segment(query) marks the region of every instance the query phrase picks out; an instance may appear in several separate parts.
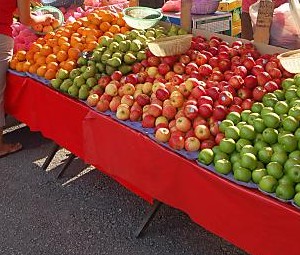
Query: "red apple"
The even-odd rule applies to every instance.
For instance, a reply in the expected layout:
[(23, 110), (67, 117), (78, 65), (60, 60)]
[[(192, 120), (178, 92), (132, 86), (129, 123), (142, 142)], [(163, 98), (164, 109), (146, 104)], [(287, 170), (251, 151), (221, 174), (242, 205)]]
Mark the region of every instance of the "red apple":
[(231, 86), (236, 89), (237, 89), (241, 88), (244, 84), (244, 79), (239, 75), (235, 75), (231, 77), (228, 82), (230, 86)]
[(254, 89), (252, 93), (253, 95), (253, 99), (256, 101), (261, 101), (263, 97), (267, 92), (266, 89), (260, 86), (259, 86), (255, 88)]
[(221, 133), (218, 133), (215, 137), (215, 142), (218, 146), (219, 145), (222, 139), (225, 138), (225, 134)]
[(187, 54), (182, 54), (184, 55), (180, 55), (179, 59), (179, 63), (180, 62), (186, 65), (186, 64), (190, 63), (191, 59), (190, 58)]
[(197, 71), (198, 73), (198, 67), (196, 63), (192, 62), (191, 62), (187, 64), (185, 69), (185, 73), (187, 74), (191, 74), (193, 71)]
[(200, 148), (200, 142), (198, 138), (194, 137), (191, 136), (191, 137), (186, 138), (185, 143), (185, 147), (184, 145), (185, 150), (190, 151), (188, 152), (198, 151)]
[(203, 117), (204, 118), (210, 118), (208, 117), (212, 116), (213, 112), (213, 108), (212, 105), (208, 104), (201, 104), (203, 105), (199, 106), (198, 111), (199, 115)]
[(198, 66), (205, 64), (209, 61), (208, 60), (207, 56), (201, 53), (198, 53), (196, 57), (195, 62)]
[(155, 133), (155, 137), (157, 141), (165, 143), (166, 142), (168, 142), (171, 136), (170, 130), (167, 128), (160, 128), (158, 129), (157, 129)]
[(245, 99), (242, 103), (241, 106), (243, 110), (250, 110), (253, 104), (253, 100), (248, 98), (249, 99)]
[(168, 142), (169, 146), (173, 149), (178, 150), (182, 150), (184, 147), (184, 142), (185, 144), (184, 138), (183, 136), (175, 135), (171, 135), (171, 136)]
[(186, 105), (183, 110), (184, 111), (184, 115), (188, 118), (192, 120), (196, 118), (198, 115), (198, 107), (196, 105), (188, 104), (190, 105)]
[(251, 89), (246, 87), (244, 87), (240, 88), (237, 92), (238, 97), (239, 97), (244, 100), (245, 99), (252, 98), (252, 91)]
[(155, 56), (149, 56), (151, 57), (147, 58), (147, 60), (150, 66), (155, 66), (157, 67), (160, 63), (161, 62), (159, 57)]
[(136, 102), (141, 106), (143, 107), (144, 106), (150, 104), (150, 97), (148, 95), (144, 94), (139, 94), (136, 98)]
[(176, 106), (175, 108), (173, 105), (165, 105), (167, 106), (163, 106), (162, 113), (162, 115), (166, 117), (169, 121), (170, 120), (174, 119), (177, 112)]
[(264, 86), (267, 82), (272, 80), (272, 78), (268, 72), (261, 72), (257, 74), (257, 79), (259, 87), (260, 86)]
[(90, 94), (87, 99), (86, 101), (87, 105), (91, 107), (95, 107), (97, 104), (100, 98), (98, 94)]
[(212, 67), (208, 64), (204, 64), (200, 66), (199, 65), (198, 71), (199, 69), (199, 74), (205, 77), (211, 75), (212, 73)]
[(98, 84), (103, 87), (106, 87), (109, 82), (111, 81), (111, 77), (106, 75), (103, 76), (99, 78), (101, 79), (98, 80)]
[(240, 105), (234, 104), (230, 106), (229, 111), (230, 112), (236, 112), (240, 113), (244, 110), (243, 109)]
[(202, 124), (198, 125), (197, 125), (194, 130), (196, 137), (201, 141), (208, 139), (210, 136), (211, 135), (210, 132), (209, 128), (205, 125), (200, 125)]
[(191, 129), (192, 124), (190, 120), (186, 117), (183, 116), (176, 119), (176, 127), (179, 131), (186, 132)]
[(105, 112), (105, 111), (109, 110), (109, 106), (110, 102), (108, 100), (104, 99), (100, 99), (97, 104), (96, 107), (97, 110), (101, 112)]
[(143, 70), (144, 68), (144, 66), (139, 62), (137, 62), (133, 64), (132, 67), (132, 71), (135, 75), (136, 74)]
[(173, 71), (177, 74), (184, 74), (185, 72), (185, 64), (184, 64), (180, 62), (176, 62), (173, 67)]
[(221, 105), (228, 106), (232, 104), (233, 100), (233, 95), (228, 91), (224, 91), (220, 92), (219, 96), (218, 101)]
[(148, 114), (149, 115), (145, 115), (142, 120), (142, 127), (147, 128), (151, 128), (155, 127), (155, 119), (157, 119), (153, 116)]
[(278, 89), (279, 89), (279, 87), (275, 81), (268, 81), (264, 86), (264, 90), (265, 88), (267, 92), (273, 92)]
[(120, 96), (117, 96), (113, 97), (109, 104), (109, 107), (112, 112), (116, 112), (118, 107), (121, 103), (121, 98)]
[(250, 89), (255, 89), (253, 88), (257, 87), (258, 84), (256, 76), (252, 75), (249, 75), (245, 77), (244, 80), (244, 86)]
[(122, 72), (118, 71), (114, 71), (111, 76), (111, 80), (113, 80), (120, 81), (123, 76)]
[(151, 103), (149, 106), (147, 113), (150, 115), (154, 116), (155, 118), (161, 115), (162, 113), (162, 106), (159, 106), (161, 105)]
[(123, 95), (121, 99), (121, 104), (125, 104), (129, 106), (132, 106), (134, 102), (134, 99), (132, 95)]
[(247, 75), (248, 71), (246, 67), (244, 66), (236, 66), (233, 70), (234, 74), (241, 76), (243, 78), (245, 78)]
[(221, 105), (217, 105), (217, 107), (216, 105), (213, 111), (213, 116), (215, 120), (220, 121), (224, 119), (225, 119), (225, 118), (227, 114), (227, 108), (226, 110), (225, 106)]
[(212, 98), (213, 101), (217, 100), (219, 96), (220, 90), (219, 92), (219, 88), (215, 87), (212, 87), (208, 88), (205, 90), (207, 95)]
[(198, 107), (200, 107), (204, 104), (208, 104), (213, 105), (213, 99), (209, 96), (202, 96), (198, 98), (197, 103)]

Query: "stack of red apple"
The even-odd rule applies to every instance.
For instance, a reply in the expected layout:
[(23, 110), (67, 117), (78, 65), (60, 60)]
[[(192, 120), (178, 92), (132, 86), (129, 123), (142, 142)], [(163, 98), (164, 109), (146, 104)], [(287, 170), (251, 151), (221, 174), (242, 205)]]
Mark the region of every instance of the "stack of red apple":
[(104, 76), (99, 79), (99, 91), (93, 91), (88, 100), (89, 105), (96, 106), (97, 110), (103, 112), (108, 110), (116, 112), (116, 117), (121, 120), (142, 121), (142, 126), (146, 128), (155, 128), (155, 138), (160, 142), (167, 142), (171, 148), (178, 150), (196, 151), (206, 148), (213, 148), (224, 136), (219, 130), (218, 126), (228, 113), (233, 111), (240, 112), (246, 109), (250, 109), (254, 101), (260, 101), (266, 92), (272, 92), (280, 88), (282, 79), (293, 76), (283, 69), (275, 55), (260, 55), (252, 43), (243, 44), (240, 40), (231, 45), (217, 37), (213, 37), (208, 40), (201, 36), (193, 37), (192, 47), (187, 53), (179, 56), (164, 57), (160, 58), (153, 55), (147, 50), (147, 60), (134, 64), (132, 69), (133, 73), (126, 76), (117, 71), (110, 76)]

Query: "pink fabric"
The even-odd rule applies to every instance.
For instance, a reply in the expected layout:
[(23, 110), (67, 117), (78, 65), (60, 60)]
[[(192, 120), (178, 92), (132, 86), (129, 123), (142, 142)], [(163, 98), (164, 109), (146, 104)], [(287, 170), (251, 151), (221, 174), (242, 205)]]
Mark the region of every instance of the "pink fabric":
[[(248, 13), (249, 13), (249, 9), (251, 5), (257, 2), (257, 0), (242, 0), (242, 11)], [(275, 6), (277, 7), (282, 4), (288, 2), (287, 0), (274, 0), (275, 2)]]

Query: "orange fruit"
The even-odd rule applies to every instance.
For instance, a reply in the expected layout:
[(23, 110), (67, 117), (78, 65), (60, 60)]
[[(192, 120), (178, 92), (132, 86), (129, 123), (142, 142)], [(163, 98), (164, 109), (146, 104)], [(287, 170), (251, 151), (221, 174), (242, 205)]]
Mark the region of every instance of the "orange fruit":
[(98, 17), (98, 15), (97, 14), (92, 12), (92, 13), (87, 14), (87, 16), (86, 16), (88, 21), (92, 22), (93, 20), (94, 19)]
[(68, 53), (69, 59), (76, 60), (77, 60), (79, 56), (81, 51), (77, 48), (70, 48), (68, 51)]
[(51, 62), (47, 63), (46, 67), (47, 65), (47, 69), (57, 70), (55, 71), (57, 71), (59, 67), (59, 64), (58, 63), (53, 61), (54, 62)]
[(99, 16), (95, 17), (91, 22), (93, 24), (97, 26), (99, 26), (101, 24), (102, 20)]
[(42, 32), (43, 30), (43, 25), (41, 24), (36, 24), (31, 27), (37, 32)]
[(58, 53), (57, 51), (57, 59), (59, 62), (63, 62), (63, 61), (67, 60), (68, 56), (67, 52), (66, 52), (62, 50), (61, 49)]
[(44, 75), (44, 78), (48, 80), (54, 79), (56, 76), (56, 74), (57, 70), (49, 69), (48, 68)]
[(34, 62), (36, 62), (38, 58), (43, 57), (43, 56), (40, 52), (36, 52), (33, 57)]
[(45, 33), (53, 32), (53, 27), (50, 25), (46, 26), (45, 27), (44, 25), (43, 30), (42, 32)]
[(97, 37), (93, 35), (89, 35), (85, 38), (85, 42), (87, 43), (95, 41), (97, 42)]
[(78, 44), (74, 45), (74, 48), (76, 48), (80, 50), (81, 51), (83, 51), (84, 47), (83, 43), (77, 43)]
[(48, 41), (49, 39), (53, 39), (55, 34), (56, 33), (52, 31), (52, 32), (47, 33), (44, 37), (44, 39)]
[(65, 62), (63, 66), (64, 69), (70, 72), (71, 71), (76, 67), (76, 62), (72, 60), (69, 60), (65, 61)]
[(18, 60), (15, 58), (14, 58), (10, 61), (9, 65), (11, 69), (15, 70), (16, 68), (16, 64), (17, 66)]
[(17, 50), (16, 57), (17, 58), (19, 62), (27, 60), (26, 59), (26, 51), (23, 50), (19, 50), (18, 52)]
[(47, 42), (46, 41), (43, 37), (39, 37), (36, 41), (38, 43), (42, 45), (43, 45)]
[(46, 73), (47, 69), (46, 65), (41, 65), (41, 66), (37, 68), (36, 74), (39, 76), (44, 77), (45, 73)]
[(23, 63), (25, 62), (17, 62), (16, 65), (16, 71), (21, 72), (23, 72)]
[(57, 39), (55, 38), (50, 38), (51, 39), (48, 39), (47, 43), (50, 47), (54, 48), (53, 47), (57, 45)]
[(51, 26), (54, 28), (52, 29), (57, 29), (60, 25), (60, 24), (59, 20), (55, 19), (52, 23)]
[(46, 63), (55, 62), (56, 62), (57, 58), (55, 54), (49, 54), (46, 58)]
[(103, 34), (104, 35), (109, 37), (113, 37), (113, 33), (112, 33), (108, 31)]
[(70, 29), (65, 28), (61, 33), (61, 35), (68, 38), (71, 37), (72, 33)]
[(55, 46), (54, 46), (52, 50), (53, 50), (53, 54), (56, 54), (61, 50), (59, 46), (57, 45)]
[(82, 22), (81, 22), (78, 20), (72, 23), (72, 27), (73, 31), (77, 31), (81, 26), (82, 28)]
[(108, 12), (104, 14), (100, 17), (102, 17), (102, 21), (111, 23), (115, 18), (115, 17), (112, 13)]
[(99, 29), (99, 25), (96, 25), (91, 23), (91, 24), (88, 25), (88, 29), (89, 28), (93, 30), (95, 30)]
[(26, 54), (26, 60), (28, 61), (33, 60), (33, 59), (35, 52), (31, 51), (28, 51)]
[(68, 51), (71, 46), (70, 43), (66, 42), (64, 44), (63, 42), (60, 46), (61, 50), (66, 51)]
[(93, 41), (86, 44), (88, 45), (86, 46), (88, 51), (92, 51), (93, 50), (98, 46), (98, 42), (97, 41)]
[(119, 17), (116, 22), (117, 25), (121, 27), (125, 26), (126, 24), (125, 20), (121, 17)]
[(38, 52), (39, 52), (42, 47), (42, 45), (36, 42), (33, 42), (29, 48), (29, 51)]
[(100, 27), (100, 29), (104, 32), (109, 31), (109, 30), (111, 26), (112, 25), (108, 22), (102, 22), (99, 27)]
[(68, 38), (64, 36), (62, 36), (58, 38), (58, 45), (61, 46), (62, 44), (67, 42), (68, 44)]
[(34, 64), (29, 67), (29, 71), (30, 73), (34, 73), (35, 74), (36, 73), (39, 66), (38, 64)]
[(117, 25), (113, 25), (109, 28), (109, 32), (114, 33), (112, 34), (120, 33), (120, 27)]
[(27, 61), (23, 63), (23, 72), (28, 72), (31, 65), (32, 64), (28, 61)]
[(125, 34), (128, 30), (129, 32), (129, 28), (125, 26), (124, 26), (120, 28), (120, 32), (123, 34)]
[(77, 30), (77, 32), (81, 35), (83, 35), (83, 31), (85, 30), (85, 27), (81, 26), (83, 27), (79, 27)]
[(36, 61), (37, 64), (41, 65), (45, 65), (46, 63), (46, 57), (44, 56), (40, 56)]
[(51, 54), (53, 52), (51, 47), (47, 45), (43, 45), (43, 46), (40, 51), (40, 52), (42, 55), (47, 56)]

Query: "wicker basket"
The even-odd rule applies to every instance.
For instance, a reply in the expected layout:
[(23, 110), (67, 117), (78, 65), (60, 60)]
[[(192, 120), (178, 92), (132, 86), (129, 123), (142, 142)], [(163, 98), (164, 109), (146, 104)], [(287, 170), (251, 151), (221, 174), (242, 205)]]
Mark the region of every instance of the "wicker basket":
[(68, 7), (72, 5), (80, 6), (83, 5), (84, 1), (85, 0), (41, 0), (41, 3), (45, 6), (63, 7)]
[(220, 0), (193, 0), (193, 2), (191, 12), (193, 14), (199, 14), (203, 15), (215, 13), (217, 11)]
[(281, 54), (276, 57), (279, 59), (279, 60), (284, 69), (291, 73), (300, 73), (300, 50), (296, 50), (292, 51), (289, 51)]
[(167, 37), (158, 39), (148, 44), (150, 51), (156, 56), (162, 57), (167, 56), (172, 56), (185, 53), (190, 48), (192, 39), (192, 34), (187, 34), (189, 35), (180, 35)]

